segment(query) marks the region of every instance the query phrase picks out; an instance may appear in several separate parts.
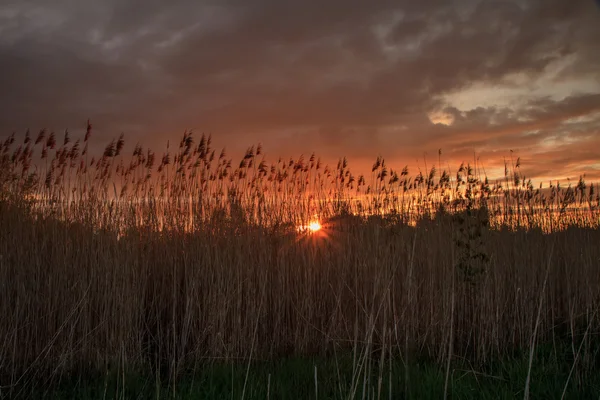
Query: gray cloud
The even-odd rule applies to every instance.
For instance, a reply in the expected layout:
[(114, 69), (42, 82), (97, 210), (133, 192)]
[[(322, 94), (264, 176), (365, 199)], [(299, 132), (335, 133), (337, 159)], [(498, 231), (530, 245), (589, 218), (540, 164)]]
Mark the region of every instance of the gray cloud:
[[(0, 56), (3, 72), (0, 76), (0, 135), (29, 128), (78, 128), (90, 117), (98, 130), (98, 142), (125, 131), (129, 139), (157, 145), (189, 128), (213, 132), (217, 143), (236, 149), (260, 141), (270, 153), (286, 155), (317, 151), (329, 159), (347, 155), (361, 163), (382, 153), (401, 163), (442, 147), (456, 160), (475, 151), (491, 155), (513, 149), (541, 150), (549, 137), (571, 135), (580, 138), (565, 144), (563, 149), (597, 142), (597, 126), (585, 121), (564, 125), (565, 120), (599, 111), (600, 53), (600, 9), (591, 1), (454, 1), (428, 0), (417, 2), (343, 0), (301, 2), (276, 0), (180, 1), (173, 2), (130, 0), (96, 2), (67, 0), (53, 1), (7, 1), (0, 5)], [(518, 104), (476, 106), (466, 110), (448, 100), (448, 95), (462, 91), (467, 97), (474, 84), (488, 84), (490, 102), (503, 90), (516, 87), (511, 77), (557, 86), (553, 97), (526, 90)], [(435, 125), (427, 116), (436, 108), (454, 119), (451, 126)]]

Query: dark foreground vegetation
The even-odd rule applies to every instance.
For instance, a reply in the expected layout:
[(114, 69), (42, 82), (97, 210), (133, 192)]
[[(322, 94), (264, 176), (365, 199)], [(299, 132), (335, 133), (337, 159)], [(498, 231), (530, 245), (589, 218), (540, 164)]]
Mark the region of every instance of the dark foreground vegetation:
[[(54, 134), (27, 135), (20, 147), (9, 137), (0, 148), (0, 396), (10, 398), (276, 398), (562, 398), (597, 398), (600, 390), (600, 259), (599, 200), (593, 184), (562, 188), (556, 183), (538, 190), (520, 175), (518, 160), (507, 164), (506, 177), (492, 184), (475, 166), (461, 165), (455, 175), (434, 168), (413, 178), (389, 169), (381, 158), (374, 163), (371, 179), (353, 176), (343, 159), (334, 170), (321, 166), (316, 157), (267, 164), (260, 148), (251, 148), (236, 167), (224, 154), (216, 157), (208, 138), (185, 134), (175, 154), (166, 153), (155, 169), (153, 152), (136, 146), (129, 162), (123, 156), (123, 137), (111, 143), (97, 159), (87, 154), (90, 126), (81, 145), (66, 135), (58, 146)], [(322, 222), (323, 230), (310, 234), (295, 228), (315, 218)]]
[[(399, 358), (385, 364), (383, 371), (375, 364), (366, 376), (354, 367), (352, 353), (336, 357), (282, 358), (271, 361), (256, 361), (250, 364), (217, 361), (201, 363), (184, 374), (174, 384), (152, 371), (128, 371), (125, 375), (116, 368), (94, 374), (75, 372), (58, 379), (51, 389), (43, 386), (21, 390), (20, 397), (87, 400), (98, 399), (140, 399), (163, 398), (190, 399), (228, 399), (233, 398), (294, 400), (299, 399), (392, 398), (441, 399), (445, 392), (445, 369), (434, 362), (416, 359), (408, 366)], [(499, 361), (487, 363), (476, 368), (469, 362), (458, 359), (453, 361), (447, 391), (453, 399), (511, 399), (524, 397), (525, 378), (529, 375), (529, 354), (518, 354)], [(600, 391), (600, 375), (571, 374), (573, 359), (570, 348), (543, 346), (536, 352), (531, 371), (530, 399), (543, 399), (563, 398), (570, 399), (597, 399)]]

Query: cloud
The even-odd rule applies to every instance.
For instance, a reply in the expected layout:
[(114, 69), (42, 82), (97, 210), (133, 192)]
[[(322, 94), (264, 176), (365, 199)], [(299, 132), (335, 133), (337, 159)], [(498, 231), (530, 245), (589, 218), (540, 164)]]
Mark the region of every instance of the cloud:
[(4, 2), (0, 9), (0, 58), (3, 62), (0, 135), (31, 128), (59, 129), (80, 127), (91, 117), (98, 132), (97, 142), (125, 131), (130, 140), (158, 146), (187, 128), (214, 133), (216, 143), (238, 151), (259, 141), (272, 156), (317, 152), (330, 161), (347, 154), (360, 167), (380, 154), (401, 165), (440, 148), (454, 161), (472, 156), (473, 151), (496, 158), (512, 149), (537, 155), (531, 158), (531, 171), (545, 172), (549, 167), (541, 161), (549, 138), (571, 137), (577, 140), (559, 141), (567, 159), (554, 167), (557, 174), (576, 173), (576, 156), (592, 163), (590, 157), (569, 150), (596, 144), (597, 120), (588, 116), (598, 112), (600, 72), (600, 12), (593, 2), (540, 1), (498, 2), (428, 0), (417, 2), (343, 0), (298, 2), (289, 0), (163, 1), (120, 0), (102, 2), (63, 0), (52, 2), (25, 0)]

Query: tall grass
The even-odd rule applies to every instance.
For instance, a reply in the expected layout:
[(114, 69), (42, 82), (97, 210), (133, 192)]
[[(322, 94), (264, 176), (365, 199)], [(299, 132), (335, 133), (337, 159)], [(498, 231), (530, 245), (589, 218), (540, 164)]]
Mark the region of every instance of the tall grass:
[[(211, 138), (185, 133), (176, 150), (168, 149), (159, 160), (152, 151), (136, 146), (131, 157), (124, 157), (124, 137), (112, 141), (98, 158), (88, 153), (88, 140), (92, 132), (90, 124), (82, 141), (73, 141), (66, 132), (59, 145), (55, 134), (42, 131), (17, 146), (13, 135), (0, 146), (0, 382), (4, 390), (42, 379), (52, 379), (74, 369), (135, 368), (157, 372), (174, 382), (182, 370), (207, 360), (269, 359), (289, 355), (323, 354), (333, 356), (346, 349), (354, 352), (355, 375), (368, 386), (369, 370), (384, 367), (392, 358), (425, 355), (442, 362), (463, 357), (476, 363), (534, 348), (541, 341), (570, 340), (578, 373), (595, 368), (600, 359), (592, 343), (600, 330), (597, 312), (600, 302), (600, 213), (598, 193), (581, 179), (576, 187), (561, 187), (557, 182), (539, 190), (521, 175), (519, 161), (507, 163), (505, 176), (492, 184), (477, 166), (461, 165), (454, 174), (434, 167), (411, 178), (406, 168), (397, 173), (378, 157), (369, 178), (352, 175), (344, 158), (333, 169), (323, 165), (316, 156), (267, 163), (260, 146), (250, 147), (241, 161), (236, 163), (212, 149)], [(324, 230), (314, 234), (298, 233), (294, 227), (316, 218), (323, 222)]]
[(1, 165), (0, 185), (2, 196), (15, 195), (28, 199), (32, 208), (47, 215), (51, 213), (64, 220), (82, 222), (94, 227), (122, 232), (128, 229), (177, 230), (192, 232), (205, 229), (210, 221), (219, 218), (261, 226), (299, 223), (316, 217), (324, 219), (343, 213), (365, 216), (374, 215), (396, 215), (405, 223), (414, 223), (441, 210), (453, 212), (484, 207), (488, 210), (492, 227), (539, 228), (549, 232), (575, 225), (594, 227), (600, 223), (600, 194), (594, 184), (587, 185), (582, 176), (577, 184), (564, 187), (557, 181), (538, 187), (521, 173), (520, 159), (505, 161), (505, 175), (491, 183), (481, 165), (461, 164), (454, 173), (441, 167), (441, 151), (437, 165), (411, 177), (406, 166), (400, 171), (390, 168), (382, 157), (378, 157), (372, 168), (371, 177), (354, 176), (345, 158), (339, 160), (335, 168), (324, 165), (316, 155), (268, 163), (260, 145), (250, 147), (238, 163), (228, 158), (226, 152), (213, 150), (210, 136), (202, 135), (196, 143), (191, 132), (185, 132), (176, 151), (168, 147), (160, 159), (152, 150), (136, 145), (131, 156), (124, 156), (124, 135), (110, 142), (98, 157), (88, 154), (88, 141), (93, 131), (89, 123), (83, 140), (72, 141), (67, 130), (58, 144), (57, 134), (41, 130), (34, 139), (28, 131), (21, 145), (16, 146), (14, 134), (0, 144)]

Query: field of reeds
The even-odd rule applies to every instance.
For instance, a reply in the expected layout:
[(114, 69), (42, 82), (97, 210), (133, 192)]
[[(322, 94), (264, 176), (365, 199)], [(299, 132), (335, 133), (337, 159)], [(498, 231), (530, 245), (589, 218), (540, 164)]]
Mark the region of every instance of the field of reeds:
[[(442, 167), (442, 152), (434, 165), (410, 175), (408, 168), (394, 170), (378, 157), (369, 176), (355, 176), (343, 157), (334, 167), (323, 165), (316, 155), (269, 162), (260, 146), (250, 147), (240, 161), (231, 160), (225, 152), (213, 149), (210, 137), (187, 132), (161, 156), (136, 144), (127, 154), (123, 135), (97, 153), (87, 147), (93, 131), (89, 123), (84, 137), (77, 139), (44, 131), (5, 139), (0, 148), (0, 395), (28, 397), (33, 387), (49, 387), (75, 373), (117, 371), (118, 375), (137, 371), (167, 385), (175, 398), (180, 377), (215, 364), (247, 365), (241, 397), (251, 397), (246, 385), (253, 363), (301, 357), (348, 358), (351, 372), (347, 381), (337, 375), (336, 398), (396, 398), (409, 395), (415, 380), (408, 365), (426, 358), (440, 371), (444, 396), (451, 396), (456, 365), (467, 362), (474, 375), (496, 361), (524, 355), (526, 362), (517, 396), (528, 398), (539, 348), (568, 372), (558, 384), (567, 393), (590, 393), (590, 378), (600, 370), (600, 199), (597, 188), (581, 179), (576, 185), (534, 184), (521, 173), (520, 160), (508, 158), (503, 178), (489, 180), (480, 165), (462, 164), (453, 171)], [(323, 229), (315, 232), (298, 228), (319, 220)], [(402, 374), (392, 365), (405, 365)], [(319, 387), (315, 365), (314, 386)]]

